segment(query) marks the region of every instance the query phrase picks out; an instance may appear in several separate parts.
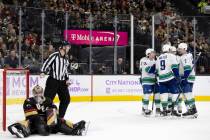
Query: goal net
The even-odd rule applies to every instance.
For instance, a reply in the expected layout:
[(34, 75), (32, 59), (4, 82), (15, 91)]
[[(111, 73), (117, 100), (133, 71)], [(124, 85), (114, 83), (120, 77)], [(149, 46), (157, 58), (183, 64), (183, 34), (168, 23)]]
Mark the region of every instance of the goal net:
[(0, 69), (0, 131), (6, 131), (6, 127), (11, 124), (17, 121), (24, 119), (24, 115), (22, 107), (23, 105), (24, 100), (29, 96), (29, 70), (21, 69)]

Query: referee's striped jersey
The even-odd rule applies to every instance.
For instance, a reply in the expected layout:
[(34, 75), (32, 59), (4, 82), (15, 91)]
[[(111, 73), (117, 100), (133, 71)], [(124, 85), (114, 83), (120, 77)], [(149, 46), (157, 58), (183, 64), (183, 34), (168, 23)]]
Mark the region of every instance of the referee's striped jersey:
[(68, 80), (68, 69), (69, 63), (68, 59), (64, 56), (65, 57), (61, 56), (60, 52), (55, 52), (53, 53), (52, 53), (49, 57), (44, 63), (41, 69), (41, 72), (46, 73), (47, 73), (53, 78), (57, 80)]

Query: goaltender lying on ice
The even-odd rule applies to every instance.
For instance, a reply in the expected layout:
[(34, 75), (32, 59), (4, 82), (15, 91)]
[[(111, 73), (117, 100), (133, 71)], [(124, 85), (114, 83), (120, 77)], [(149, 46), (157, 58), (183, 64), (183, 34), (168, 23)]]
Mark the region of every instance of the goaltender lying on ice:
[(9, 126), (8, 127), (9, 132), (13, 135), (15, 135), (20, 138), (22, 138), (27, 137), (33, 134), (39, 134), (37, 135), (47, 136), (51, 134), (52, 133), (54, 134), (59, 132), (68, 135), (85, 135), (87, 131), (87, 123), (83, 120), (79, 122), (74, 124), (71, 122), (58, 117), (57, 110), (57, 108), (49, 98), (45, 98), (43, 95), (43, 89), (41, 86), (37, 85), (32, 89), (33, 96), (25, 100), (23, 107), (25, 115), (25, 120), (17, 122)]

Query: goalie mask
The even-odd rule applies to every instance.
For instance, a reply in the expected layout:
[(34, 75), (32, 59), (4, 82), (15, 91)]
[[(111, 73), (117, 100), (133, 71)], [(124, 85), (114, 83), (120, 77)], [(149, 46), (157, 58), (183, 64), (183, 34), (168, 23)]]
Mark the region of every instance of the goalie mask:
[(33, 96), (37, 103), (42, 103), (44, 100), (45, 99), (43, 95), (43, 88), (41, 86), (37, 85), (33, 88), (32, 92)]

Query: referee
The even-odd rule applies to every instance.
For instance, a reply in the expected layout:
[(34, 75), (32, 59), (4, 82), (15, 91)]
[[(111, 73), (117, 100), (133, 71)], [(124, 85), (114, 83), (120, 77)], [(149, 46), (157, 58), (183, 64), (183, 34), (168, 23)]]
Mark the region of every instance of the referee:
[(64, 118), (67, 108), (70, 102), (70, 96), (68, 88), (68, 85), (70, 85), (68, 74), (68, 70), (69, 62), (66, 56), (69, 51), (71, 46), (70, 45), (67, 41), (62, 41), (58, 51), (51, 54), (47, 60), (44, 63), (41, 69), (41, 74), (39, 75), (43, 78), (45, 74), (48, 74), (49, 76), (46, 82), (46, 88), (45, 86), (44, 96), (49, 98), (53, 100), (55, 97), (57, 92), (60, 101), (59, 110), (59, 117)]

